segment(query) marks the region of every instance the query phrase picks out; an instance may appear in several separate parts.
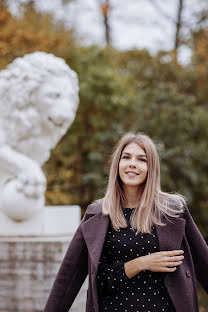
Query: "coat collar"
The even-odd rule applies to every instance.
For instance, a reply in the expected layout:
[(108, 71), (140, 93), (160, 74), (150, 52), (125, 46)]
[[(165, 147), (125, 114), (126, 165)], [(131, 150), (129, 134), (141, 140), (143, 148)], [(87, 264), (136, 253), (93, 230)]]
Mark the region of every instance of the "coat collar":
[[(96, 204), (99, 205), (96, 213), (94, 214), (81, 225), (84, 238), (89, 252), (90, 258), (94, 266), (95, 271), (97, 271), (98, 266), (105, 239), (110, 221), (109, 216), (104, 216), (102, 213), (102, 204)], [(179, 217), (177, 218), (162, 219), (167, 224), (164, 226), (156, 226), (156, 230), (159, 243), (160, 251), (165, 251), (176, 250), (180, 249), (184, 233), (186, 221), (182, 218)]]

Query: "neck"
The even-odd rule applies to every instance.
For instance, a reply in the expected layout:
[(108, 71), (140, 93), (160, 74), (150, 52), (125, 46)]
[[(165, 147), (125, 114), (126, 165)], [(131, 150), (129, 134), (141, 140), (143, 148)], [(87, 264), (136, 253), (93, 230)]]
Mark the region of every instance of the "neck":
[(134, 208), (138, 206), (141, 199), (144, 188), (145, 187), (140, 187), (138, 190), (138, 187), (129, 187), (125, 185), (124, 187), (124, 191), (126, 199), (125, 206), (127, 208)]

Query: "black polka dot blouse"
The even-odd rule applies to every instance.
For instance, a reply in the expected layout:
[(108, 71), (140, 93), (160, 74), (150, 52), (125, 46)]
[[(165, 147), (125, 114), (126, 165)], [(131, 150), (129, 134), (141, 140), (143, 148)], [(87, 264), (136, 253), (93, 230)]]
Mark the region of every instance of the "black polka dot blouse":
[(144, 256), (151, 253), (159, 251), (159, 246), (154, 225), (151, 234), (145, 233), (146, 234), (139, 233), (137, 236), (132, 229), (129, 221), (133, 208), (124, 208), (124, 215), (129, 226), (116, 231), (109, 225), (108, 231), (105, 240), (98, 268), (97, 277), (97, 284), (99, 304), (99, 312), (110, 312), (114, 311), (123, 312), (176, 312), (163, 281), (161, 272), (142, 271), (130, 279), (126, 276), (124, 268), (124, 263), (140, 256)]

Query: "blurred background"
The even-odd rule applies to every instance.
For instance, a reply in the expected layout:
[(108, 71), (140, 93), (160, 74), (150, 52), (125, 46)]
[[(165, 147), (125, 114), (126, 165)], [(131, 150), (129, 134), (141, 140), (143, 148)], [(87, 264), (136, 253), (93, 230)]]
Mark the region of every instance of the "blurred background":
[[(90, 202), (103, 196), (106, 188), (109, 166), (109, 159), (113, 148), (122, 134), (127, 131), (142, 131), (149, 135), (157, 143), (161, 160), (161, 170), (162, 190), (170, 192), (178, 192), (186, 196), (191, 213), (201, 232), (208, 243), (208, 62), (208, 0), (131, 0), (127, 1), (121, 0), (38, 0), (34, 1), (22, 0), (0, 0), (0, 69), (4, 69), (14, 59), (37, 50), (48, 52), (63, 58), (78, 75), (80, 86), (80, 102), (76, 118), (69, 130), (52, 152), (50, 160), (45, 164), (44, 169), (48, 183), (46, 198), (48, 205), (68, 205), (79, 204), (84, 212)], [(200, 312), (208, 311), (208, 297), (199, 285)]]

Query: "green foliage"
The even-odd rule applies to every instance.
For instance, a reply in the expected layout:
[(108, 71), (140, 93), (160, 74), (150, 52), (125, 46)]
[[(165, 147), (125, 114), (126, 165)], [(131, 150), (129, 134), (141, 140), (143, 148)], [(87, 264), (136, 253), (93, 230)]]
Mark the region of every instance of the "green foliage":
[[(164, 62), (164, 55), (159, 55), (155, 59), (146, 57), (142, 58), (141, 52), (135, 51), (131, 51), (123, 56), (122, 65), (129, 69), (135, 78), (137, 101), (133, 108), (135, 110), (134, 119), (134, 129), (139, 130), (141, 129), (148, 134), (158, 142), (161, 159), (162, 185), (164, 190), (171, 192), (174, 191), (181, 193), (187, 197), (191, 210), (203, 233), (208, 232), (207, 200), (208, 192), (207, 180), (208, 160), (207, 137), (208, 139), (208, 113), (205, 105), (199, 105), (199, 100), (198, 85), (196, 85), (197, 75), (192, 66), (185, 68), (178, 66), (172, 61)], [(139, 122), (139, 126), (135, 125)]]
[(48, 197), (48, 203), (56, 203), (57, 198), (53, 196), (55, 189), (59, 186), (63, 195), (61, 203), (79, 203), (84, 209), (93, 200), (104, 195), (109, 168), (108, 163), (113, 148), (121, 135), (127, 131), (143, 131), (152, 137), (158, 145), (161, 161), (161, 174), (162, 186), (165, 191), (181, 193), (187, 197), (191, 211), (204, 234), (208, 233), (207, 224), (207, 211), (206, 206), (208, 194), (207, 179), (206, 173), (208, 168), (208, 151), (207, 147), (208, 131), (207, 125), (208, 121), (208, 113), (203, 105), (198, 105), (198, 96), (194, 91), (196, 87), (195, 82), (197, 78), (193, 69), (180, 67), (172, 61), (166, 61), (164, 55), (160, 54), (154, 58), (145, 51), (137, 51), (121, 52), (111, 49), (103, 49), (96, 47), (78, 48), (71, 54), (71, 58), (67, 60), (79, 75), (80, 85), (80, 104), (75, 121), (67, 134), (52, 155), (47, 167), (48, 172), (58, 164), (58, 177), (49, 181), (49, 188), (52, 196)]

